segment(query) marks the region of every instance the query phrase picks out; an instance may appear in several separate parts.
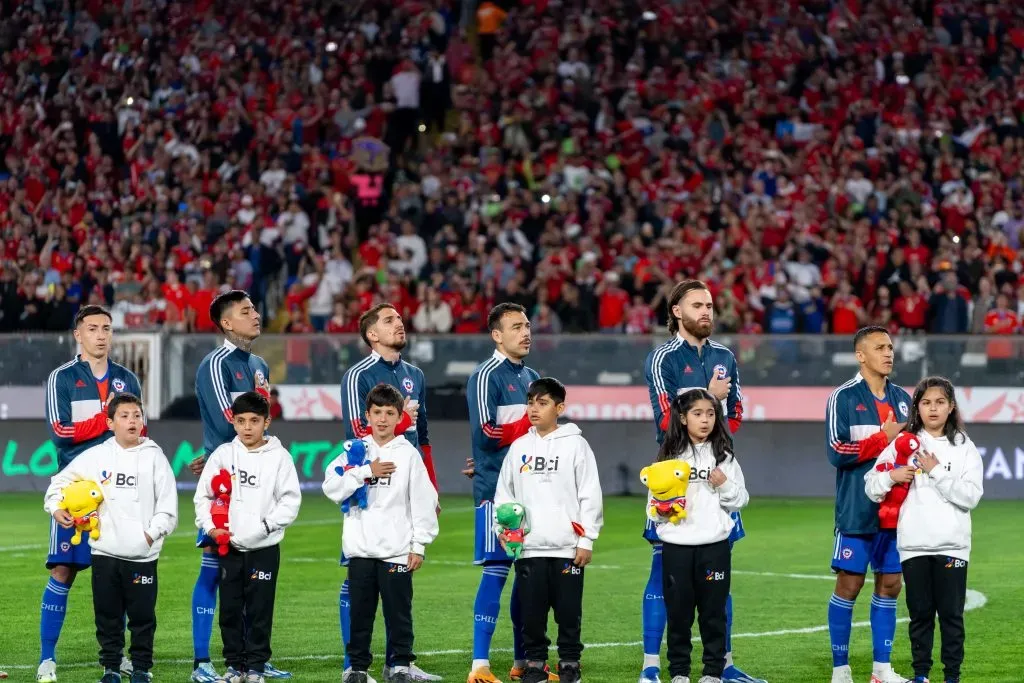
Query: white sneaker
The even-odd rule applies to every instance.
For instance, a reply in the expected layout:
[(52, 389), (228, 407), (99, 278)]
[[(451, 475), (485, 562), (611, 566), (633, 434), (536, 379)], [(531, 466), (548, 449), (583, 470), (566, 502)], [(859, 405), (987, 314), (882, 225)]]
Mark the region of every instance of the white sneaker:
[(897, 673), (890, 666), (887, 670), (875, 672), (871, 675), (870, 683), (910, 683), (910, 680), (905, 678)]
[(718, 677), (707, 676), (703, 676), (699, 679), (698, 683), (722, 683), (722, 679)]
[(683, 676), (676, 676), (671, 679), (671, 683), (690, 683), (690, 678)]
[(264, 683), (264, 676), (257, 672), (253, 671), (249, 671), (244, 679), (246, 683)]
[(131, 660), (127, 656), (123, 656), (119, 669), (122, 676), (131, 677), (134, 671), (133, 664)]
[(424, 671), (413, 663), (409, 667), (409, 677), (414, 681), (439, 681), (443, 680), (441, 676), (428, 673)]
[(57, 683), (56, 664), (53, 659), (47, 659), (40, 663), (37, 672), (36, 679), (37, 683)]
[(834, 667), (832, 676), (831, 683), (854, 683), (851, 669), (849, 665), (844, 665), (839, 667)]
[(638, 683), (661, 683), (659, 676), (660, 670), (655, 667), (644, 668), (640, 676)]

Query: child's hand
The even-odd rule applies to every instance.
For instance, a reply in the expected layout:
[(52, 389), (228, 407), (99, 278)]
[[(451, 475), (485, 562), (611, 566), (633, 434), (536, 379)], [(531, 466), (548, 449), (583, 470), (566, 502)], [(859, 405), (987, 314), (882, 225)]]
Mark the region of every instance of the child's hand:
[(709, 475), (709, 483), (716, 488), (722, 486), (728, 480), (725, 474), (720, 468), (716, 467)]
[(144, 535), (148, 545), (151, 547), (153, 545), (154, 541), (152, 537), (147, 533), (149, 532), (144, 532)]
[(408, 557), (407, 568), (409, 572), (414, 572), (422, 566), (424, 560), (423, 556), (415, 553), (410, 553)]
[(909, 467), (900, 467), (889, 471), (890, 479), (897, 484), (903, 484), (911, 482), (915, 476), (914, 470)]
[(935, 455), (928, 451), (921, 450), (923, 451), (917, 456), (917, 461), (922, 470), (927, 473), (930, 473), (934, 468), (940, 464)]
[(215, 541), (222, 536), (226, 536), (230, 537), (230, 532), (224, 529), (213, 529), (208, 535), (211, 539), (211, 540)]
[(396, 471), (396, 466), (393, 462), (387, 461), (382, 461), (378, 458), (371, 462), (370, 466), (372, 475), (377, 478), (380, 478), (389, 476)]
[(58, 509), (51, 515), (62, 528), (69, 529), (74, 528), (74, 517), (66, 510), (62, 509)]
[(592, 560), (592, 551), (580, 548), (577, 548), (575, 558), (573, 562), (574, 565), (581, 568), (589, 564)]

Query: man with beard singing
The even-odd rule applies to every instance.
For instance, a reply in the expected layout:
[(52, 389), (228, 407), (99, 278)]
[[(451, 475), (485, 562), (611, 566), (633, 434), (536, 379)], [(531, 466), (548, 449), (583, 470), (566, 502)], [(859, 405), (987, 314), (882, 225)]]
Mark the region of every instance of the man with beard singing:
[[(667, 430), (672, 400), (686, 389), (705, 388), (724, 404), (730, 432), (736, 433), (744, 416), (737, 363), (734, 355), (728, 348), (709, 339), (713, 328), (714, 314), (712, 295), (704, 282), (689, 279), (676, 285), (669, 296), (667, 328), (673, 337), (653, 350), (645, 361), (645, 373), (656, 424), (657, 441), (661, 443)], [(644, 657), (640, 683), (658, 683), (660, 671), (660, 650), (666, 623), (666, 617), (663, 593), (662, 548), (652, 522), (648, 521), (643, 535), (652, 545), (652, 565), (642, 604), (642, 618)], [(726, 605), (727, 637), (726, 643), (727, 655), (723, 680), (727, 683), (766, 683), (743, 672), (733, 664), (731, 645), (732, 617), (732, 600), (730, 595)], [(740, 513), (732, 513), (734, 525), (729, 539), (732, 544), (745, 536)]]
[[(408, 342), (402, 318), (392, 304), (382, 303), (371, 308), (359, 318), (360, 335), (371, 350), (371, 354), (348, 369), (343, 377), (341, 387), (341, 402), (346, 439), (360, 439), (372, 432), (365, 415), (366, 396), (377, 384), (385, 384), (395, 387), (405, 399), (404, 410), (394, 433), (403, 436), (420, 451), (430, 479), (436, 491), (437, 485), (428, 433), (425, 377), (421, 369), (403, 360), (400, 354)], [(346, 645), (343, 681), (350, 670), (347, 648), (350, 629), (349, 585), (346, 578), (342, 585), (339, 597), (339, 614), (343, 641)], [(425, 672), (415, 665), (410, 665), (408, 677), (414, 681), (438, 681), (440, 677)], [(384, 672), (385, 681), (390, 680), (391, 653), (388, 647)], [(342, 554), (341, 565), (347, 566), (347, 559)]]

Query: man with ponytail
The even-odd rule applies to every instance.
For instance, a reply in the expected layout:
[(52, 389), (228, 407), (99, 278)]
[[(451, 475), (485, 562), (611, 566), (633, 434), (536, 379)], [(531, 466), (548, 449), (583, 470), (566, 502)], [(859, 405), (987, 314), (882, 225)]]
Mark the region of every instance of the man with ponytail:
[[(735, 433), (740, 427), (743, 417), (742, 395), (736, 358), (728, 348), (710, 339), (714, 321), (714, 304), (710, 290), (702, 281), (686, 280), (674, 286), (668, 300), (668, 330), (672, 337), (649, 354), (645, 363), (645, 375), (655, 419), (657, 441), (662, 444), (669, 425), (672, 400), (685, 390), (695, 388), (705, 389), (721, 403), (730, 433)], [(666, 625), (665, 605), (662, 590), (662, 548), (653, 523), (648, 521), (643, 535), (652, 545), (652, 565), (642, 604), (644, 659), (640, 683), (658, 683), (660, 671), (660, 649)], [(732, 614), (731, 594), (726, 601), (726, 665), (722, 678), (727, 683), (767, 683), (745, 673), (734, 665), (731, 644)], [(732, 513), (734, 524), (729, 537), (730, 545), (746, 536), (739, 511)]]

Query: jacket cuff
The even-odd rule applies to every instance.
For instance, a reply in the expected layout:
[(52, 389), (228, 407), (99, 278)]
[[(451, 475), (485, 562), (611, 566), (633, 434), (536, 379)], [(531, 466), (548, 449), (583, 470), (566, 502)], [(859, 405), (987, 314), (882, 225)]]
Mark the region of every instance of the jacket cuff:
[(411, 546), (411, 553), (416, 554), (421, 556), (425, 556), (425, 547), (422, 543), (413, 542)]
[(581, 536), (578, 540), (576, 548), (590, 551), (593, 549), (593, 545), (594, 541), (589, 538)]
[(718, 488), (719, 493), (720, 497), (730, 497), (735, 494), (738, 485), (731, 479), (727, 479), (727, 481)]
[(935, 466), (929, 473), (927, 473), (929, 477), (935, 481), (939, 481), (947, 477), (950, 473), (943, 468), (940, 463)]
[(364, 481), (373, 477), (371, 466), (369, 464), (365, 464), (352, 470), (360, 481)]
[(146, 534), (150, 536), (153, 539), (154, 543), (165, 535), (162, 529), (160, 529), (151, 523), (146, 530)]

